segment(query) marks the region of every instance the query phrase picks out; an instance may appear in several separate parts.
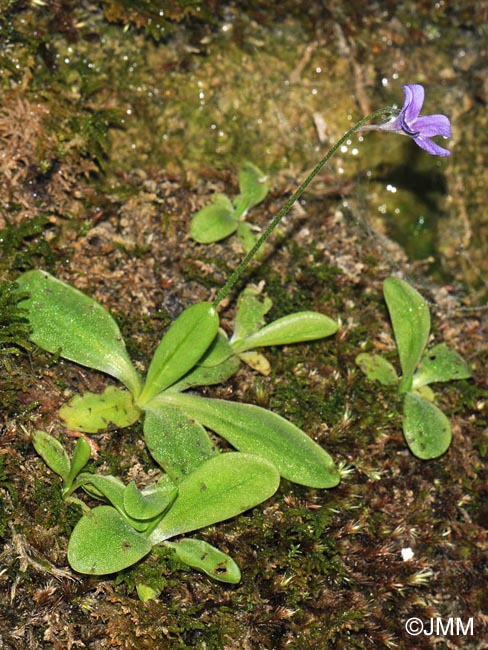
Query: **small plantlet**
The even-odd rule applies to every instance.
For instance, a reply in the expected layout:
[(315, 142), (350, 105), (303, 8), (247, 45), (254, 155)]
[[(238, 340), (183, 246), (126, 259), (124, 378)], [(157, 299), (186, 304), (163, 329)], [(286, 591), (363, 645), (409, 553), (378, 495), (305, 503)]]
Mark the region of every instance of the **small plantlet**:
[[(148, 554), (155, 545), (166, 544), (184, 564), (206, 573), (213, 578), (222, 582), (235, 583), (240, 580), (240, 570), (231, 557), (202, 540), (185, 538), (169, 542), (173, 538), (235, 516), (272, 496), (279, 485), (280, 476), (273, 464), (257, 456), (235, 452), (217, 455), (201, 464), (198, 468), (177, 484), (167, 475), (141, 490), (132, 482), (126, 485), (116, 477), (83, 471), (90, 457), (90, 445), (79, 437), (71, 461), (62, 446), (55, 438), (43, 431), (36, 431), (33, 436), (33, 446), (49, 467), (63, 479), (63, 498), (80, 504), (84, 513), (72, 532), (68, 547), (68, 559), (72, 568), (81, 573), (100, 575), (118, 572), (136, 563)], [(91, 509), (71, 494), (82, 487), (91, 497), (109, 503)]]
[(406, 282), (392, 277), (385, 280), (383, 288), (386, 303), (389, 311), (399, 355), (402, 375), (398, 377), (394, 366), (381, 356), (362, 353), (357, 356), (356, 362), (368, 378), (388, 386), (397, 386), (404, 399), (403, 408), (403, 431), (407, 444), (414, 455), (422, 459), (431, 459), (443, 455), (451, 443), (451, 426), (445, 414), (433, 403), (434, 395), (428, 384), (470, 377), (471, 373), (469, 366), (460, 355), (442, 343), (426, 350), (430, 332), (430, 316), (428, 306), (422, 296)]
[(250, 250), (256, 241), (256, 237), (252, 231), (252, 226), (245, 219), (249, 210), (264, 200), (269, 190), (266, 176), (253, 163), (247, 162), (242, 165), (239, 174), (239, 185), (240, 193), (232, 202), (225, 194), (217, 193), (213, 195), (211, 204), (198, 211), (194, 216), (191, 223), (190, 234), (193, 239), (200, 243), (212, 243), (226, 238), (235, 233), (246, 251)]

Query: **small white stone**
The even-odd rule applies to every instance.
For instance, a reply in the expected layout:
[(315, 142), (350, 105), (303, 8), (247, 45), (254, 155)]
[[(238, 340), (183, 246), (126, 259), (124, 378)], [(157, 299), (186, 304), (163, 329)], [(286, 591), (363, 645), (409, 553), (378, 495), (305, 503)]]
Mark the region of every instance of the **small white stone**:
[(403, 561), (407, 561), (411, 560), (414, 556), (414, 552), (413, 552), (412, 548), (408, 547), (401, 549), (401, 553)]

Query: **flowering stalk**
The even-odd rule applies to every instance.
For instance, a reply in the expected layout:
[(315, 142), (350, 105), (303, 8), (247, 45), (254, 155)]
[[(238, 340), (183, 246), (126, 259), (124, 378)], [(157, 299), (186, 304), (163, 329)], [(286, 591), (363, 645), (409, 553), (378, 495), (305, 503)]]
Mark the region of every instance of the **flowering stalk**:
[[(444, 157), (450, 155), (449, 150), (442, 148), (430, 139), (435, 136), (451, 137), (450, 121), (446, 116), (437, 114), (419, 117), (424, 98), (424, 88), (419, 84), (403, 85), (404, 93), (404, 103), (401, 110), (391, 107), (384, 107), (363, 118), (351, 127), (333, 146), (320, 161), (285, 204), (272, 221), (222, 287), (217, 294), (213, 304), (216, 308), (237, 282), (247, 266), (293, 205), (301, 196), (307, 187), (343, 143), (355, 132), (360, 131), (375, 130), (391, 132), (406, 135), (412, 138), (416, 144), (430, 154)], [(388, 120), (380, 124), (366, 126), (366, 123), (380, 117), (388, 117)]]
[(380, 117), (389, 118), (394, 118), (398, 113), (397, 109), (390, 107), (384, 107), (377, 110), (360, 120), (349, 129), (332, 147), (319, 162), (313, 170), (301, 184), (292, 196), (287, 201), (237, 267), (229, 277), (224, 285), (219, 291), (213, 303), (216, 308), (219, 305), (238, 281), (245, 269), (256, 254), (276, 228), (281, 221), (290, 210), (294, 203), (300, 198), (307, 187), (344, 142), (355, 132), (359, 130), (368, 122)]

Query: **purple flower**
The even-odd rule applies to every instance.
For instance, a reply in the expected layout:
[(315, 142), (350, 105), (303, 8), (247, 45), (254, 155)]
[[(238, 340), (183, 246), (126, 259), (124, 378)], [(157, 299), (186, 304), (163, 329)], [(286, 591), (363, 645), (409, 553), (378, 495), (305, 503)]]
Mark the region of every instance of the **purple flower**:
[(403, 85), (405, 98), (403, 106), (399, 114), (384, 124), (367, 126), (358, 130), (374, 130), (389, 131), (409, 136), (415, 141), (417, 145), (432, 155), (443, 156), (450, 156), (450, 151), (441, 147), (431, 140), (431, 136), (438, 136), (451, 137), (450, 121), (445, 115), (437, 114), (419, 117), (424, 99), (424, 87), (419, 84)]

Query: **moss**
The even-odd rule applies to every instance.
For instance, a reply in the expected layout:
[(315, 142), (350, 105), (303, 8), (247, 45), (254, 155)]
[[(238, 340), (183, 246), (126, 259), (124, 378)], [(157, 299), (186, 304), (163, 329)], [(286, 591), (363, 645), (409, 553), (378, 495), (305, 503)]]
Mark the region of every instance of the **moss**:
[[(119, 445), (110, 444), (103, 449), (100, 454), (100, 459), (107, 468), (106, 474), (116, 476), (124, 476), (125, 463), (127, 462), (126, 453), (128, 451), (127, 446), (127, 440), (125, 435), (124, 438), (124, 453), (122, 457)], [(128, 433), (126, 429), (124, 433)]]
[(21, 349), (31, 349), (31, 345), (28, 339), (31, 329), (28, 321), (25, 316), (25, 311), (19, 306), (19, 302), (24, 297), (19, 295), (14, 284), (6, 282), (0, 285), (0, 357), (6, 355), (19, 354)]
[[(227, 277), (231, 271), (228, 262), (224, 259), (203, 254), (196, 260), (193, 258), (186, 260), (182, 268), (186, 282), (190, 282), (194, 281), (206, 288), (210, 290), (216, 288), (222, 284), (222, 277)], [(214, 273), (208, 273), (208, 271), (202, 272), (202, 265), (205, 265), (206, 269), (212, 268)]]
[(151, 315), (143, 315), (139, 319), (134, 319), (133, 314), (116, 312), (112, 314), (121, 329), (122, 334), (129, 356), (132, 361), (142, 361), (149, 365), (151, 358), (151, 352), (153, 353), (160, 341), (155, 341), (156, 331), (162, 339), (162, 337), (166, 329), (171, 324), (172, 319), (167, 310), (161, 308), (151, 313)]
[(119, 573), (116, 578), (116, 584), (126, 584), (129, 593), (135, 593), (138, 584), (143, 584), (150, 587), (159, 593), (164, 592), (165, 589), (175, 586), (178, 582), (178, 571), (185, 567), (175, 559), (175, 555), (172, 550), (164, 546), (160, 546), (153, 549), (149, 558), (134, 567), (131, 567)]
[(151, 38), (158, 42), (166, 39), (177, 30), (178, 24), (182, 22), (203, 23), (215, 24), (215, 14), (202, 0), (143, 0), (143, 2), (132, 0), (104, 0), (104, 14), (109, 21), (120, 23), (124, 25), (132, 25), (138, 29), (143, 29), (146, 36)]
[[(296, 426), (315, 429), (322, 422), (326, 422), (331, 426), (336, 425), (342, 417), (346, 406), (347, 394), (346, 388), (337, 383), (325, 392), (320, 389), (315, 391), (310, 389), (310, 381), (307, 375), (300, 377), (292, 373), (299, 363), (303, 363), (305, 352), (302, 345), (300, 351), (296, 350), (297, 357), (288, 357), (286, 365), (288, 370), (281, 365), (276, 373), (276, 377), (283, 377), (283, 373), (288, 379), (276, 381), (272, 397), (269, 404), (271, 410), (275, 410), (293, 421)], [(309, 352), (313, 357), (313, 351)]]
[(0, 455), (0, 491), (5, 491), (10, 497), (9, 504), (6, 499), (0, 497), (0, 538), (5, 537), (8, 527), (8, 523), (18, 503), (19, 498), (18, 493), (13, 484), (12, 478), (9, 475), (9, 470), (6, 464), (6, 456)]
[[(119, 125), (121, 120), (120, 112), (112, 109), (100, 109), (95, 111), (91, 111), (87, 110), (84, 114), (77, 111), (72, 116), (68, 118), (66, 123), (67, 131), (63, 134), (62, 139), (69, 142), (78, 141), (80, 149), (80, 154), (89, 156), (96, 160), (102, 168), (107, 157), (109, 146), (109, 129)], [(55, 128), (59, 138), (59, 124)]]
[[(38, 504), (35, 519), (47, 529), (62, 524), (66, 510), (65, 502), (61, 493), (61, 483), (59, 478), (51, 473), (49, 475), (34, 479), (34, 503)], [(46, 508), (46, 504), (49, 504), (49, 508)], [(48, 482), (50, 478), (52, 482)]]
[[(31, 269), (41, 265), (48, 269), (53, 269), (54, 256), (52, 248), (45, 238), (49, 219), (42, 215), (38, 215), (19, 224), (14, 221), (8, 221), (5, 227), (0, 232), (0, 250), (2, 255), (0, 265), (0, 270), (16, 270), (21, 271)], [(11, 216), (15, 218), (15, 210)]]

